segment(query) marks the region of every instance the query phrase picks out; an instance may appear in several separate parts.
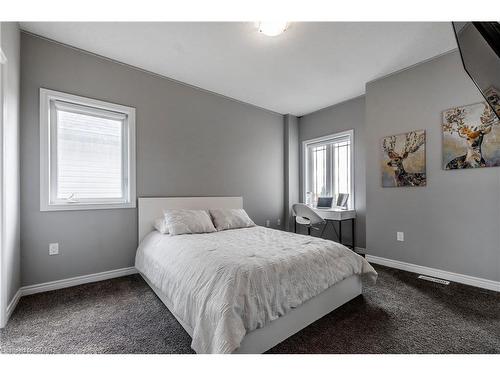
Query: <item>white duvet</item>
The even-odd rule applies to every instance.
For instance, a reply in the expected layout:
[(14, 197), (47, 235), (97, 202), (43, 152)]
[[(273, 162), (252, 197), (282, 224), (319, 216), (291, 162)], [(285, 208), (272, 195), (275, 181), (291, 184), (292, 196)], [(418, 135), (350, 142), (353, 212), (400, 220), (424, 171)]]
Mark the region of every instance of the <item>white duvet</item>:
[(198, 353), (229, 353), (237, 349), (246, 333), (261, 327), (281, 316), (340, 281), (354, 274), (365, 274), (368, 280), (375, 282), (378, 274), (367, 261), (344, 246), (332, 241), (261, 227), (254, 227), (203, 234), (190, 234), (174, 236), (163, 235), (155, 231), (146, 236), (139, 246), (136, 257), (136, 268), (148, 278), (170, 301), (172, 312), (192, 329), (192, 348)]

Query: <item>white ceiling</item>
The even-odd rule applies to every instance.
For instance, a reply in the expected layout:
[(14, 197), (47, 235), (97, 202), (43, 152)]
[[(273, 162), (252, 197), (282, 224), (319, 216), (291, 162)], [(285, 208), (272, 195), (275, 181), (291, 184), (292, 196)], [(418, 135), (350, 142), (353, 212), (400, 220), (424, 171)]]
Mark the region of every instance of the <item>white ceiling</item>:
[(20, 24), (24, 30), (131, 65), (282, 114), (290, 113), (299, 116), (363, 94), (365, 90), (365, 83), (456, 48), (451, 23), (397, 23), (373, 22), (369, 23), (341, 22), (317, 23), (303, 22), (293, 23), (285, 33), (276, 37), (268, 37), (258, 32), (254, 23), (244, 22), (225, 23), (221, 22), (108, 23), (84, 23), (24, 22)]

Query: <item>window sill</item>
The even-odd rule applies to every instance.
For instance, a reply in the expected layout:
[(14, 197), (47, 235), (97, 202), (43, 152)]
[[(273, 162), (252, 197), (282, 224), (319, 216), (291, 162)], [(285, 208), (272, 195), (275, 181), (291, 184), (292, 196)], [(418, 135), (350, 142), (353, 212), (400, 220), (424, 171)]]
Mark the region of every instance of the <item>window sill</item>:
[(132, 208), (136, 208), (136, 204), (135, 199), (133, 202), (125, 203), (104, 203), (100, 204), (82, 203), (60, 204), (42, 204), (40, 208), (40, 212), (53, 211), (75, 211), (84, 210), (115, 209)]

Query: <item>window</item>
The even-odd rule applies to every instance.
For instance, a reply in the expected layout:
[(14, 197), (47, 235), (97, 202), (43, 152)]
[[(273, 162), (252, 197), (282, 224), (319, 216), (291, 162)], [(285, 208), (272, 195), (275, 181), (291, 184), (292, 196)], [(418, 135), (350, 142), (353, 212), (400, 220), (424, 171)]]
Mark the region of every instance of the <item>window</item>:
[(135, 108), (128, 107), (40, 88), (40, 150), (41, 190), (40, 201), (41, 211), (60, 210), (99, 209), (135, 207)]
[(309, 203), (316, 203), (318, 197), (335, 197), (341, 193), (349, 193), (348, 208), (354, 208), (353, 167), (352, 169), (353, 151), (353, 130), (351, 130), (303, 142), (304, 180), (303, 187), (304, 197), (304, 202)]

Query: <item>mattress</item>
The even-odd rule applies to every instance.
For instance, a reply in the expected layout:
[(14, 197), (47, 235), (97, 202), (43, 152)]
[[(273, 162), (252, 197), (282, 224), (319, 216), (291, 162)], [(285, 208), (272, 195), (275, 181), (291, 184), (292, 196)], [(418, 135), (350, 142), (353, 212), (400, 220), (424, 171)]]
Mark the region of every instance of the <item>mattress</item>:
[(210, 233), (173, 236), (163, 235), (155, 231), (146, 236), (137, 249), (135, 266), (169, 301), (173, 313), (190, 327), (192, 334), (192, 348), (198, 353), (230, 353), (237, 349), (246, 333), (259, 328), (276, 319), (337, 283), (354, 274), (362, 275), (368, 282), (375, 282), (378, 274), (365, 259), (344, 246), (332, 241), (261, 227), (254, 227)]

